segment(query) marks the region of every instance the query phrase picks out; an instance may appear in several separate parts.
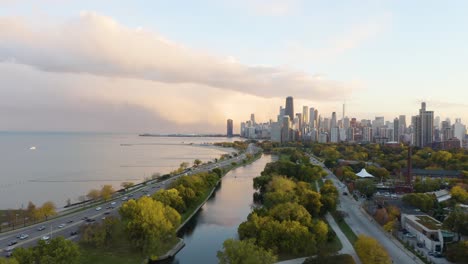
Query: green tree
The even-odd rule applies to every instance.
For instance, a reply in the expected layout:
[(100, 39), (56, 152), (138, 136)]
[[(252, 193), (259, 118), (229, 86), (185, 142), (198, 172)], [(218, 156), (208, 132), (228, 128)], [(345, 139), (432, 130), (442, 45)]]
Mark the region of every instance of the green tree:
[(79, 247), (73, 242), (62, 237), (59, 237), (52, 239), (47, 243), (41, 239), (35, 247), (26, 249), (25, 248), (21, 249), (20, 248), (16, 249), (13, 253), (13, 257), (18, 260), (19, 263), (31, 263), (46, 264), (50, 263), (59, 264), (75, 264), (79, 263), (80, 254)]
[(322, 209), (322, 214), (329, 211), (331, 212), (335, 211), (338, 203), (338, 198), (339, 196), (338, 189), (334, 186), (332, 181), (328, 180), (327, 180), (321, 188), (320, 190), (321, 198), (321, 203), (323, 204)]
[(0, 264), (19, 264), (19, 262), (14, 258), (8, 258), (10, 259), (4, 258), (0, 258)]
[(26, 210), (26, 214), (30, 221), (35, 221), (37, 216), (36, 212), (37, 210), (36, 205), (30, 201), (29, 200), (28, 205)]
[(355, 188), (362, 194), (369, 198), (370, 197), (375, 194), (377, 190), (373, 180), (369, 179), (360, 179), (355, 182)]
[(229, 239), (223, 242), (223, 251), (218, 251), (217, 256), (220, 264), (272, 264), (276, 262), (277, 258), (271, 250), (266, 250), (261, 247), (257, 246), (252, 240), (242, 240), (242, 241), (231, 239)]
[(464, 264), (468, 263), (468, 253), (467, 255), (468, 249), (468, 241), (460, 241), (460, 242), (452, 244), (448, 244), (447, 246), (446, 255), (448, 260), (455, 263), (460, 263)]
[(356, 252), (363, 264), (390, 264), (391, 260), (388, 254), (384, 248), (378, 243), (378, 241), (373, 238), (363, 235), (359, 235), (357, 240), (354, 245)]
[(175, 229), (179, 226), (181, 218), (179, 213), (174, 209), (148, 197), (145, 196), (135, 201), (133, 199), (123, 204), (119, 211), (123, 221), (128, 238), (137, 249), (141, 250), (144, 254), (150, 254), (152, 258), (159, 252), (161, 252), (166, 245), (173, 242), (176, 238)]
[(301, 225), (309, 227), (312, 225), (312, 218), (309, 212), (302, 206), (296, 203), (286, 202), (288, 203), (282, 203), (277, 205), (270, 210), (269, 211), (269, 215), (275, 219), (279, 221), (286, 221), (284, 220), (293, 221), (298, 221)]
[(457, 185), (452, 188), (450, 192), (453, 199), (458, 202), (463, 203), (467, 203), (468, 201), (468, 192), (460, 186)]
[(179, 190), (173, 188), (172, 189), (166, 190), (162, 189), (152, 195), (152, 198), (163, 203), (164, 204), (169, 206), (175, 209), (180, 213), (181, 213), (185, 212), (186, 208), (185, 202), (179, 194)]
[(444, 227), (458, 234), (458, 238), (460, 241), (461, 235), (468, 235), (468, 213), (467, 213), (463, 211), (458, 208), (455, 209), (455, 210), (450, 213), (444, 221), (443, 224)]
[(193, 163), (195, 167), (197, 167), (203, 162), (199, 159), (195, 159)]

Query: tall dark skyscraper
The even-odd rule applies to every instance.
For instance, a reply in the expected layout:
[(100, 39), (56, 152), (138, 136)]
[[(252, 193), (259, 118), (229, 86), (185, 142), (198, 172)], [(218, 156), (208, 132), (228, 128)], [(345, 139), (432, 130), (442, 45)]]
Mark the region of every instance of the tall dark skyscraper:
[(291, 121), (294, 120), (294, 112), (293, 97), (290, 96), (286, 98), (285, 115), (288, 115)]
[(227, 122), (227, 137), (233, 137), (233, 121), (232, 119), (228, 119)]
[(419, 111), (419, 115), (416, 120), (415, 139), (416, 139), (415, 144), (416, 146), (421, 147), (429, 146), (433, 142), (434, 136), (433, 138), (434, 132), (434, 111), (426, 111), (426, 104), (427, 103), (423, 102)]

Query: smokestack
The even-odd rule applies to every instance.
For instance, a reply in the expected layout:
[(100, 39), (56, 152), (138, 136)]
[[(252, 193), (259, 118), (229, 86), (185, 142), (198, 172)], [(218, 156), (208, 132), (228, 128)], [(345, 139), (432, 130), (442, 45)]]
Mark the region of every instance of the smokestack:
[(406, 183), (409, 185), (411, 185), (412, 181), (412, 148), (410, 145), (408, 149), (407, 167)]

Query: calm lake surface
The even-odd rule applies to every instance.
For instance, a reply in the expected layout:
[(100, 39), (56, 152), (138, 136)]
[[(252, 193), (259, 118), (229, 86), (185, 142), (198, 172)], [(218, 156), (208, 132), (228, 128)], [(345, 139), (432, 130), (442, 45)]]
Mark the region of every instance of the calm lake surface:
[(110, 184), (119, 189), (121, 183), (125, 181), (140, 182), (156, 172), (164, 174), (178, 168), (179, 164), (185, 161), (191, 164), (198, 158), (205, 162), (234, 150), (199, 145), (205, 143), (240, 140), (235, 138), (155, 137), (142, 137), (132, 134), (59, 133), (22, 133), (0, 132), (0, 209), (26, 207), (29, 200), (39, 205), (48, 200), (55, 202), (58, 207), (63, 207), (69, 197), (73, 201), (77, 201), (80, 195), (85, 195), (91, 188), (99, 188), (105, 184)]
[(267, 163), (272, 161), (272, 156), (264, 154), (261, 158), (252, 164), (232, 170), (223, 178), (220, 186), (211, 199), (209, 199), (199, 212), (187, 225), (181, 233), (186, 245), (176, 256), (171, 263), (175, 264), (196, 263), (218, 263), (216, 255), (217, 251), (222, 249), (222, 243), (229, 238), (237, 238), (237, 229), (239, 224), (246, 220), (251, 210), (251, 206), (253, 202), (253, 178), (259, 176)]

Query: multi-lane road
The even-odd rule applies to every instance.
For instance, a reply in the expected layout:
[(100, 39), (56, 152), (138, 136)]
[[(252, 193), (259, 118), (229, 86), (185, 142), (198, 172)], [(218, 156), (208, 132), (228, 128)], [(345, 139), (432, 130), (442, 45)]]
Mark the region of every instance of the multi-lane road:
[(361, 209), (360, 203), (354, 199), (351, 195), (343, 195), (344, 192), (348, 192), (346, 186), (339, 181), (337, 177), (320, 162), (313, 158), (311, 158), (312, 164), (319, 165), (329, 174), (325, 179), (330, 179), (339, 190), (340, 198), (339, 196), (340, 202), (339, 209), (348, 213), (348, 215), (345, 219), (346, 222), (354, 232), (357, 235), (363, 234), (374, 238), (378, 240), (380, 244), (384, 247), (392, 259), (394, 263), (423, 263), (421, 260), (408, 251), (397, 241), (388, 234), (384, 233), (377, 225), (374, 220), (373, 222)]
[[(232, 158), (203, 165), (186, 172), (176, 175), (164, 181), (158, 182), (151, 182), (140, 188), (121, 195), (105, 203), (97, 204), (92, 207), (88, 207), (85, 209), (75, 208), (71, 210), (61, 212), (58, 217), (33, 225), (0, 234), (0, 250), (3, 256), (7, 255), (13, 249), (17, 247), (28, 247), (36, 245), (40, 239), (48, 240), (53, 237), (62, 236), (72, 240), (76, 240), (78, 236), (75, 232), (77, 232), (80, 226), (85, 224), (90, 221), (102, 221), (103, 218), (110, 216), (118, 216), (118, 209), (127, 199), (137, 199), (145, 195), (150, 195), (161, 189), (165, 189), (171, 183), (176, 179), (182, 176), (209, 171), (216, 168), (223, 168), (229, 166), (234, 162), (240, 163), (247, 155), (244, 153)], [(257, 148), (251, 144), (248, 148), (246, 152), (252, 154), (256, 152)], [(25, 239), (20, 239), (21, 234), (25, 234), (29, 237)], [(13, 246), (10, 244), (16, 242)]]

